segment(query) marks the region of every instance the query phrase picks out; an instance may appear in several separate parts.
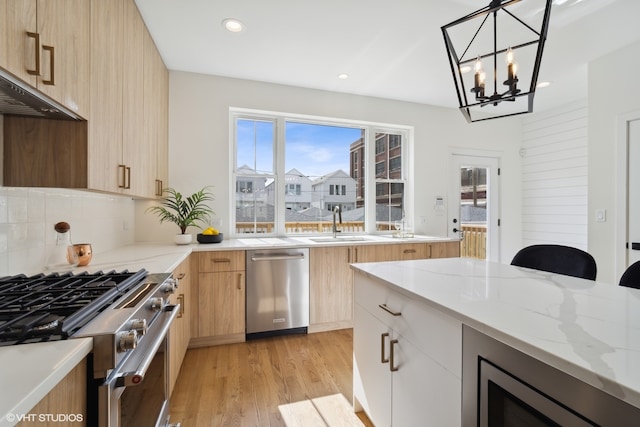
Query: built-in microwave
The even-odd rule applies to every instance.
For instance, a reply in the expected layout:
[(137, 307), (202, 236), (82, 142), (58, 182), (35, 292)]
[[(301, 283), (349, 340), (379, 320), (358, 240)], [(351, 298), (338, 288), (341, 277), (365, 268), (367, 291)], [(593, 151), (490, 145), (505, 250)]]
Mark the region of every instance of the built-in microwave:
[(516, 427), (560, 426), (564, 427), (603, 426), (640, 426), (640, 409), (629, 404), (606, 392), (542, 362), (470, 327), (463, 326), (463, 362), (462, 427)]

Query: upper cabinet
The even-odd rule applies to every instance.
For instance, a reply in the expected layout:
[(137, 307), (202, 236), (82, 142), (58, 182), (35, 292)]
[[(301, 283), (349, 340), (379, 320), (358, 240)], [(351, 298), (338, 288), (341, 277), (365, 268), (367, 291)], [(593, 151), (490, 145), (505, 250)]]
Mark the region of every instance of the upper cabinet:
[(154, 177), (154, 194), (162, 197), (162, 190), (168, 186), (168, 94), (169, 80), (168, 73), (154, 42), (146, 31), (144, 37), (144, 80), (143, 84), (144, 92), (144, 143), (156, 150), (149, 158), (155, 158), (155, 169), (150, 171)]
[(0, 0), (0, 31), (2, 38), (0, 57), (0, 65), (15, 75), (83, 117), (87, 118), (89, 113), (89, 76), (90, 6), (88, 0)]
[[(147, 120), (147, 109), (157, 109), (161, 97), (155, 92), (145, 90), (148, 80), (154, 78), (147, 73), (147, 67), (161, 67), (166, 72), (164, 65), (153, 44), (149, 46), (146, 40), (149, 36), (144, 23), (133, 0), (92, 0), (91, 66), (92, 70), (91, 119), (89, 123), (89, 184), (91, 188), (143, 197), (154, 197), (156, 192), (156, 146), (160, 138), (147, 138), (148, 130), (166, 126), (166, 116), (161, 124), (158, 120), (151, 122)], [(156, 86), (158, 93), (167, 92), (168, 88)]]
[[(53, 3), (65, 10), (72, 3), (80, 2), (87, 11), (87, 44), (90, 48), (87, 63), (90, 70), (90, 78), (79, 79), (78, 84), (89, 82), (90, 89), (87, 122), (67, 124), (45, 119), (5, 116), (4, 185), (42, 187), (81, 188), (153, 199), (161, 194), (162, 187), (167, 186), (168, 132), (168, 72), (150, 36), (133, 0), (71, 0), (39, 1), (36, 5)], [(14, 10), (20, 5), (29, 16), (36, 17), (36, 9), (28, 9), (26, 1), (0, 0), (0, 19), (18, 15)], [(48, 7), (37, 11), (38, 19), (45, 21), (58, 10)], [(42, 160), (35, 167), (33, 158)], [(69, 168), (69, 156), (74, 158)]]

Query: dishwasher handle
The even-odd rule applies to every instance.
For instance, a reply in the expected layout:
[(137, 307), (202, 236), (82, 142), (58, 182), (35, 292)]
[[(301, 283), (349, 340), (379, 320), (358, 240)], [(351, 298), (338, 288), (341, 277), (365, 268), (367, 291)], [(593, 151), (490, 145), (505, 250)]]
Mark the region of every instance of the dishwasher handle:
[(266, 261), (289, 260), (298, 260), (305, 259), (305, 253), (300, 253), (298, 254), (293, 254), (289, 255), (285, 254), (281, 255), (256, 256), (251, 257), (251, 261)]

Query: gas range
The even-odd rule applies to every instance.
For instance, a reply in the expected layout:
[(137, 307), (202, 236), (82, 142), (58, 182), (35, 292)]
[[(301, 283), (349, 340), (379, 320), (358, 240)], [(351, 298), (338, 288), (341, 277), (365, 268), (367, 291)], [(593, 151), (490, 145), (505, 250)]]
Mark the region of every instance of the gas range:
[[(151, 274), (143, 269), (136, 272), (123, 271), (88, 273), (42, 274), (33, 276), (19, 275), (0, 278), (0, 347), (88, 337), (93, 339), (93, 350), (89, 356), (88, 407), (90, 424), (105, 427), (132, 425), (169, 425), (168, 403), (169, 329), (181, 306), (169, 304), (168, 297), (177, 289), (177, 281), (168, 274)], [(140, 397), (154, 409), (149, 411), (136, 411)]]
[(144, 269), (135, 272), (117, 271), (90, 273), (41, 274), (33, 276), (19, 275), (0, 278), (0, 346), (4, 346), (61, 340), (80, 337), (94, 337), (94, 354), (100, 355), (96, 369), (102, 370), (102, 375), (106, 376), (109, 370), (114, 369), (146, 333), (148, 327), (167, 303), (166, 296), (175, 291), (176, 283), (168, 274), (150, 274)]

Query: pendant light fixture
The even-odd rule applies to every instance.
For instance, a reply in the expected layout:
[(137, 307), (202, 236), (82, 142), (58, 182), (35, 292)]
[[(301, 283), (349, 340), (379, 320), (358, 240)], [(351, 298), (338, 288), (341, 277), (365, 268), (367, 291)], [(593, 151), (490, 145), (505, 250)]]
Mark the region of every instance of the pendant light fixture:
[(543, 51), (548, 29), (552, 0), (492, 0), (489, 5), (442, 27), (442, 30), (461, 111), (468, 122), (473, 122), (533, 112), (533, 102)]

